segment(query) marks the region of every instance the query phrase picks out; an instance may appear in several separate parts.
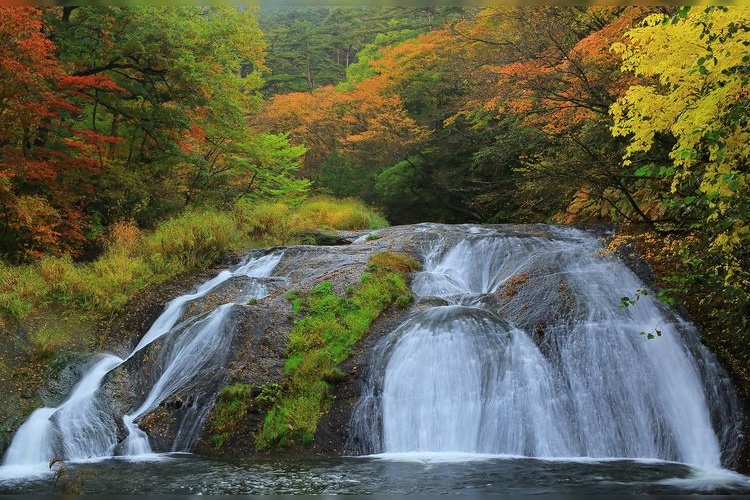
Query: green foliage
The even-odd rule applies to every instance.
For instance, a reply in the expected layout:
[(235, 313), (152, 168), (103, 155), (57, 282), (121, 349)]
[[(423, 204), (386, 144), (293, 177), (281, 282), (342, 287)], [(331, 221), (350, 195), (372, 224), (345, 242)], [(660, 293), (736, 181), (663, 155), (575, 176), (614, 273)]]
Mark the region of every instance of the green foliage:
[[(641, 297), (650, 295), (652, 293), (647, 289), (637, 289), (633, 298), (626, 296), (621, 297), (620, 303), (617, 307), (618, 310), (623, 310), (636, 305)], [(659, 290), (656, 294), (656, 299), (668, 306), (675, 306), (676, 300), (665, 290)], [(638, 335), (646, 336), (649, 341), (662, 336), (661, 330), (655, 328), (650, 331), (640, 331)]]
[(314, 185), (317, 192), (324, 192), (337, 197), (354, 197), (365, 200), (375, 200), (377, 196), (374, 188), (377, 169), (370, 165), (358, 165), (354, 160), (339, 152), (335, 151), (326, 157), (316, 170), (313, 176)]
[[(289, 335), (285, 371), (289, 378), (287, 389), (266, 416), (263, 428), (256, 441), (257, 448), (261, 450), (272, 448), (282, 449), (295, 443), (308, 444), (313, 441), (319, 417), (328, 410), (332, 401), (329, 385), (341, 380), (344, 374), (336, 367), (349, 356), (351, 347), (366, 334), (371, 324), (386, 307), (400, 301), (405, 306), (403, 297), (410, 296), (405, 280), (407, 274), (418, 269), (419, 265), (415, 260), (407, 256), (390, 252), (380, 252), (370, 258), (368, 280), (363, 279), (350, 296), (337, 296), (330, 281), (324, 281), (313, 287), (307, 295), (302, 298), (300, 312), (304, 315), (296, 321)], [(287, 295), (288, 300), (299, 300), (299, 294)]]
[[(82, 150), (95, 172), (74, 172), (75, 178), (82, 180), (94, 175), (94, 185), (86, 200), (87, 216), (106, 227), (115, 220), (135, 218), (142, 227), (153, 227), (157, 222), (178, 214), (188, 205), (207, 201), (218, 203), (247, 185), (254, 171), (245, 164), (245, 158), (256, 159), (257, 148), (244, 117), (258, 108), (260, 102), (254, 91), (260, 87), (264, 44), (255, 16), (256, 9), (239, 10), (233, 7), (185, 6), (181, 7), (81, 6), (68, 8), (61, 17), (59, 9), (47, 9), (47, 29), (57, 45), (60, 63), (74, 69), (71, 77), (110, 82), (98, 92), (81, 85), (80, 80), (71, 80), (79, 109), (64, 126), (80, 130), (83, 136), (104, 137), (99, 144)], [(267, 166), (255, 161), (255, 170), (263, 170)], [(258, 175), (255, 187), (264, 187)], [(224, 191), (216, 188), (223, 185), (230, 187)]]
[(403, 309), (407, 307), (413, 303), (415, 299), (414, 295), (410, 294), (402, 294), (397, 297), (396, 302), (396, 306)]
[(282, 396), (283, 390), (280, 384), (274, 382), (262, 386), (259, 393), (255, 398), (255, 400), (261, 407), (270, 407), (277, 403)]
[(91, 263), (76, 263), (69, 256), (57, 257), (47, 256), (29, 265), (11, 266), (0, 262), (0, 325), (9, 320), (21, 320), (38, 308), (44, 308), (54, 304), (64, 312), (102, 317), (120, 309), (136, 292), (149, 284), (159, 282), (184, 272), (208, 267), (228, 252), (264, 245), (292, 243), (299, 239), (298, 234), (320, 224), (337, 229), (385, 226), (384, 219), (356, 200), (338, 201), (332, 198), (311, 200), (293, 209), (284, 203), (253, 202), (248, 199), (239, 200), (233, 210), (225, 212), (214, 210), (189, 210), (180, 216), (161, 223), (152, 231), (142, 233), (133, 223), (112, 224), (104, 240), (105, 251)]
[(291, 92), (308, 91), (327, 85), (334, 85), (343, 81), (356, 82), (371, 72), (369, 61), (375, 57), (379, 46), (412, 37), (435, 27), (461, 14), (461, 8), (425, 6), (409, 7), (355, 6), (269, 6), (262, 7), (259, 15), (261, 26), (269, 44), (266, 63), (271, 70), (265, 81), (264, 91), (267, 95)]
[[(22, 318), (32, 311), (34, 307), (40, 304), (48, 289), (47, 284), (37, 272), (31, 266), (9, 266), (0, 261), (0, 310), (8, 316), (15, 319)], [(2, 321), (2, 316), (0, 316), (0, 326)]]
[(172, 275), (185, 270), (196, 269), (216, 260), (229, 250), (235, 248), (241, 237), (235, 222), (230, 214), (209, 210), (203, 211), (188, 211), (178, 217), (159, 224), (153, 233), (144, 238), (143, 248), (156, 272)]
[(244, 228), (250, 238), (261, 241), (267, 244), (276, 245), (290, 244), (294, 241), (296, 230), (291, 208), (286, 204), (278, 202), (253, 202), (248, 199), (241, 199), (235, 205), (234, 210), (240, 226)]
[(402, 254), (386, 251), (382, 251), (372, 255), (369, 261), (368, 268), (369, 272), (379, 275), (385, 272), (400, 274), (401, 275), (421, 269), (421, 265), (414, 259), (408, 256)]
[(34, 353), (36, 358), (50, 360), (63, 348), (67, 346), (70, 342), (70, 332), (61, 325), (49, 325), (49, 324), (35, 330), (31, 335), (31, 342), (34, 349)]

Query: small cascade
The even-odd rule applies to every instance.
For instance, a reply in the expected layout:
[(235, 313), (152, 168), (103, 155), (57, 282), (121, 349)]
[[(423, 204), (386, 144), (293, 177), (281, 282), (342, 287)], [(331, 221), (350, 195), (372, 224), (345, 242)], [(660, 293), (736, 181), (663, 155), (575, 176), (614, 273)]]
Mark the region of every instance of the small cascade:
[[(364, 392), (352, 415), (353, 451), (368, 453), (442, 452), (542, 457), (644, 458), (677, 461), (705, 467), (721, 467), (722, 461), (736, 455), (739, 432), (737, 401), (732, 389), (721, 383), (716, 360), (701, 346), (694, 328), (646, 294), (633, 307), (618, 308), (622, 296), (632, 296), (645, 286), (619, 259), (603, 255), (598, 240), (574, 229), (539, 226), (536, 232), (520, 235), (489, 228), (424, 225), (423, 271), (414, 276), (412, 287), (418, 296), (417, 311), (375, 347)], [(639, 333), (658, 330), (661, 334), (651, 341)]]
[[(177, 392), (181, 388), (187, 386), (195, 377), (211, 377), (211, 367), (222, 366), (229, 343), (216, 340), (228, 338), (224, 330), (233, 325), (227, 320), (236, 304), (230, 303), (219, 306), (203, 319), (193, 324), (182, 332), (177, 339), (159, 352), (159, 365), (164, 367), (163, 371), (146, 398), (138, 409), (123, 418), (129, 433), (125, 445), (127, 455), (137, 455), (151, 453), (148, 437), (144, 432), (137, 428), (135, 421), (157, 407), (166, 397)], [(173, 444), (173, 451), (185, 450), (187, 446), (177, 442)]]
[[(211, 377), (209, 367), (222, 366), (230, 345), (233, 328), (230, 315), (236, 305), (246, 303), (250, 298), (261, 299), (270, 292), (266, 280), (281, 259), (283, 252), (273, 252), (257, 258), (248, 258), (234, 269), (225, 270), (201, 285), (195, 291), (172, 300), (126, 359), (104, 354), (87, 371), (64, 402), (56, 408), (43, 408), (36, 410), (18, 430), (3, 460), (0, 477), (9, 475), (27, 476), (48, 468), (49, 461), (55, 459), (77, 461), (111, 456), (117, 453), (128, 455), (145, 455), (151, 452), (148, 437), (136, 424), (137, 419), (154, 409), (165, 398), (177, 392), (197, 378)], [(158, 357), (156, 365), (160, 372), (153, 377), (154, 383), (140, 407), (130, 414), (122, 416), (122, 424), (129, 434), (118, 448), (118, 422), (106, 411), (99, 395), (99, 390), (106, 376), (158, 340), (168, 338), (152, 353)], [(213, 292), (230, 278), (250, 278), (234, 301), (221, 305), (208, 313), (184, 317), (187, 305)], [(179, 450), (186, 449), (194, 441), (197, 431), (180, 429), (174, 447)], [(191, 428), (203, 424), (201, 420), (185, 427)]]
[(110, 455), (117, 441), (116, 435), (117, 427), (116, 423), (106, 418), (95, 396), (106, 374), (123, 362), (118, 356), (105, 355), (91, 367), (66, 400), (53, 414), (50, 418), (59, 440), (56, 445), (62, 448), (62, 454), (69, 460), (83, 460), (89, 458)]
[(53, 429), (49, 419), (56, 409), (45, 407), (35, 410), (16, 432), (14, 439), (6, 453), (3, 462), (3, 466), (22, 468), (28, 468), (32, 470), (45, 470), (53, 453), (52, 448)]

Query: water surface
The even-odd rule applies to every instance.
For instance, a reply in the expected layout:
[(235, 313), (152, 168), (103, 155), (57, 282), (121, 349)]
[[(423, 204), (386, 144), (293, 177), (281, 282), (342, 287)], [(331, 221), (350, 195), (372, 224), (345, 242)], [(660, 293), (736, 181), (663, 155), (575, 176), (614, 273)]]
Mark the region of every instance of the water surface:
[(51, 475), (34, 479), (0, 480), (0, 494), (44, 494), (77, 491), (88, 494), (254, 495), (317, 494), (393, 495), (408, 494), (468, 494), (491, 495), (530, 494), (652, 494), (668, 495), (700, 493), (727, 494), (750, 494), (749, 478), (726, 471), (696, 470), (682, 464), (654, 461), (612, 460), (549, 460), (475, 455), (425, 454), (406, 454), (312, 460), (213, 460), (188, 454), (158, 455), (153, 461), (131, 461), (121, 458), (111, 458), (89, 463), (68, 464), (56, 483)]

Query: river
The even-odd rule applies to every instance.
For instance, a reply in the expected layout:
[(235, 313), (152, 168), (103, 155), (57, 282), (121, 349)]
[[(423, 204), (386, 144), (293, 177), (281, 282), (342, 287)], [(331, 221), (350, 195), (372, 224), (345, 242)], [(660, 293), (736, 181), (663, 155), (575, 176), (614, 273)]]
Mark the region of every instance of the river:
[(189, 454), (156, 455), (152, 461), (131, 461), (120, 457), (93, 462), (67, 465), (57, 482), (51, 474), (42, 477), (0, 481), (0, 494), (47, 494), (73, 491), (87, 494), (222, 495), (352, 494), (357, 495), (444, 494), (500, 495), (521, 494), (647, 494), (674, 495), (699, 493), (726, 494), (750, 494), (749, 478), (724, 470), (698, 470), (682, 464), (658, 461), (606, 460), (547, 460), (476, 455), (410, 454), (306, 460), (213, 460)]

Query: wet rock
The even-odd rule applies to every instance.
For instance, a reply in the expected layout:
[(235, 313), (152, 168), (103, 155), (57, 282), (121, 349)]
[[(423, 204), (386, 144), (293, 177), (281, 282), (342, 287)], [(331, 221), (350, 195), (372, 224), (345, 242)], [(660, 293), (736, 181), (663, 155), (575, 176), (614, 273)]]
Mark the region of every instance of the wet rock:
[(638, 251), (631, 245), (627, 244), (620, 244), (615, 251), (618, 256), (638, 278), (648, 286), (652, 286), (655, 280), (651, 267), (640, 255)]

